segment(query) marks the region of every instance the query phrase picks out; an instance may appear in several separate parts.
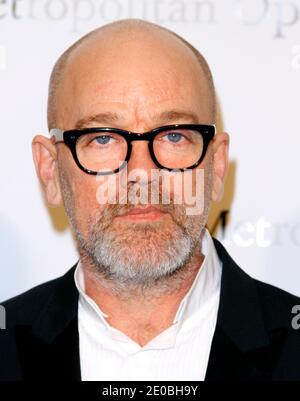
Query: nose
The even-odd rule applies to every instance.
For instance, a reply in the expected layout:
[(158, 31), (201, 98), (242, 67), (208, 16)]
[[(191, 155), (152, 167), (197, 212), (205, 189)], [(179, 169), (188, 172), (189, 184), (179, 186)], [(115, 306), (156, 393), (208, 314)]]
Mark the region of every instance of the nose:
[(140, 184), (146, 184), (150, 183), (151, 179), (151, 172), (156, 171), (157, 173), (158, 168), (152, 159), (148, 146), (149, 141), (145, 141), (132, 141), (132, 149), (131, 153), (130, 158), (127, 165), (127, 169), (129, 181), (134, 182), (139, 181)]

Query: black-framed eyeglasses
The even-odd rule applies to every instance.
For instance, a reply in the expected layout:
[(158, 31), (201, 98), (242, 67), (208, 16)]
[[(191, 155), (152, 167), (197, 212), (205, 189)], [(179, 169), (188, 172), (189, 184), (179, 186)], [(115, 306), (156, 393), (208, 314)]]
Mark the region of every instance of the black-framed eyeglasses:
[(114, 174), (119, 172), (129, 161), (132, 149), (132, 142), (143, 140), (148, 141), (148, 148), (153, 161), (158, 168), (170, 170), (183, 171), (197, 167), (204, 159), (209, 144), (215, 135), (216, 129), (215, 125), (189, 124), (177, 124), (159, 127), (145, 133), (136, 133), (117, 128), (97, 127), (86, 128), (77, 130), (70, 130), (64, 131), (56, 128), (50, 129), (50, 134), (56, 143), (64, 142), (69, 148), (78, 167), (87, 174), (101, 175)]

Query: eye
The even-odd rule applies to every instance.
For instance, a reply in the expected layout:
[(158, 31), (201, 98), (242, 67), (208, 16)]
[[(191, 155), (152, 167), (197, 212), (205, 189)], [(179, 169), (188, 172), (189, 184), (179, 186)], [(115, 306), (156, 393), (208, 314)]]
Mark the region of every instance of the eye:
[(112, 136), (106, 135), (100, 135), (102, 136), (98, 136), (92, 140), (98, 144), (103, 145), (104, 145), (112, 143), (109, 141), (111, 140), (115, 140)]
[(181, 141), (181, 140), (185, 138), (183, 135), (177, 132), (170, 132), (168, 133), (161, 138), (165, 138), (169, 141), (173, 143), (177, 143)]

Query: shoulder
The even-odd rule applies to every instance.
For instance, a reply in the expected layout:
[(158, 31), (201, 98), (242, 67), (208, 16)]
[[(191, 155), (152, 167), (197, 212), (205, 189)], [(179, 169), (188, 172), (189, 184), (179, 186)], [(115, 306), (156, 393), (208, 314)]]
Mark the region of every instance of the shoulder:
[(58, 289), (68, 284), (73, 278), (73, 276), (76, 265), (75, 265), (62, 276), (36, 286), (19, 295), (0, 303), (5, 309), (7, 328), (8, 328), (17, 324), (23, 324), (30, 325), (34, 319), (40, 315), (40, 314), (52, 300)]
[[(41, 349), (42, 337), (44, 340), (43, 344), (48, 344), (47, 341), (56, 337), (59, 330), (70, 322), (76, 316), (78, 304), (78, 292), (74, 280), (74, 275), (75, 265), (61, 277), (47, 282), (37, 286), (21, 294), (2, 303), (3, 308), (5, 312), (5, 328), (0, 330), (0, 380), (24, 380), (23, 359), (27, 360), (27, 363), (30, 367), (31, 362), (40, 358), (47, 357), (47, 353), (41, 354), (43, 347)], [(45, 367), (39, 362), (37, 367), (38, 371), (34, 374), (39, 375), (39, 369), (43, 370)]]
[(273, 285), (263, 282), (252, 277), (239, 267), (231, 257), (223, 246), (218, 240), (214, 239), (214, 243), (219, 257), (223, 264), (223, 286), (228, 290), (236, 295), (236, 302), (240, 299), (244, 299), (250, 304), (258, 303), (262, 313), (266, 326), (270, 328), (291, 326), (291, 321), (294, 315), (295, 306), (299, 305), (299, 313), (300, 311), (300, 297), (299, 297), (288, 292)]
[(253, 281), (256, 287), (265, 320), (267, 325), (272, 327), (281, 326), (292, 328), (292, 320), (295, 315), (296, 307), (299, 306), (298, 313), (300, 312), (300, 297), (297, 296), (277, 287), (260, 281), (252, 278)]

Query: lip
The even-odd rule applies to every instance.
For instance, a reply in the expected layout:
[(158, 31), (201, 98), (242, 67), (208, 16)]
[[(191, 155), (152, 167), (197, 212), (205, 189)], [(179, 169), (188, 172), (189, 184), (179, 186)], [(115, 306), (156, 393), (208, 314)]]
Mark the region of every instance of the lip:
[(151, 220), (155, 220), (160, 218), (164, 216), (166, 213), (161, 211), (157, 208), (152, 206), (148, 207), (138, 207), (134, 208), (128, 212), (118, 217), (125, 218), (127, 218), (137, 220), (144, 219)]

